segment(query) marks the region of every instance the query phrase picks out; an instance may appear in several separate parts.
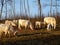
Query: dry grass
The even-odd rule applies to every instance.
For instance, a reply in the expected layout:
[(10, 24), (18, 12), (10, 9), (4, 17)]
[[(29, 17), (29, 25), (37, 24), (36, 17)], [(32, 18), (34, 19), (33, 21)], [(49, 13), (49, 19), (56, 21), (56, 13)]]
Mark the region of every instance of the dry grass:
[[(1, 38), (0, 41), (0, 45), (58, 45), (59, 44), (60, 45), (60, 29), (52, 30), (53, 31), (48, 31), (45, 29), (32, 30), (26, 29), (28, 30), (26, 30), (22, 29), (24, 30), (19, 30), (19, 31), (17, 35), (17, 37), (13, 37), (9, 38), (5, 37), (7, 38)], [(31, 20), (33, 24), (36, 20), (34, 18), (34, 20), (35, 21)], [(4, 24), (4, 21), (3, 22)]]
[[(25, 45), (25, 44), (30, 45), (31, 44), (31, 45), (35, 45), (35, 42), (37, 45), (41, 44), (44, 45), (44, 44), (56, 44), (56, 45), (59, 44), (59, 41), (60, 41), (60, 30), (57, 30), (57, 31), (55, 30), (54, 31), (47, 31), (47, 30), (41, 29), (41, 30), (20, 30), (19, 33), (17, 34), (17, 37), (11, 37), (11, 38), (2, 38), (2, 39), (0, 39), (0, 44), (3, 44), (3, 45), (8, 45), (8, 44), (13, 45), (13, 44), (18, 44), (18, 45)], [(53, 42), (53, 43), (52, 43)], [(31, 43), (32, 43), (32, 44)]]

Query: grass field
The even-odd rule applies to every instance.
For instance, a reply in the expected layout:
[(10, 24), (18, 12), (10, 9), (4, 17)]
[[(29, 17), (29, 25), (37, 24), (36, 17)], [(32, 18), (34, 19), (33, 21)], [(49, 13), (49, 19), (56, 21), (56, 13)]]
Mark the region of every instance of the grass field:
[(40, 30), (19, 30), (19, 34), (18, 32), (17, 37), (13, 37), (7, 38), (8, 37), (0, 39), (0, 45), (56, 45), (60, 44), (60, 30), (56, 30), (48, 31), (45, 29), (46, 30), (42, 29)]

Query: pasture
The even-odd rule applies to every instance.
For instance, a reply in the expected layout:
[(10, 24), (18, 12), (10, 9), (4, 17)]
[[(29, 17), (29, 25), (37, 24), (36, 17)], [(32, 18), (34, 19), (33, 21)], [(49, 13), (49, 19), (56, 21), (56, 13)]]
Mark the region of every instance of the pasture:
[(56, 45), (60, 44), (60, 30), (58, 29), (50, 31), (48, 31), (45, 29), (33, 30), (26, 29), (28, 30), (26, 30), (22, 29), (24, 30), (19, 30), (19, 34), (18, 32), (17, 37), (13, 37), (7, 38), (7, 37), (0, 39), (0, 45)]
[[(60, 45), (60, 11), (59, 13), (60, 8), (58, 8), (60, 5), (59, 6), (59, 1), (57, 0), (46, 1), (42, 0), (44, 1), (40, 0), (29, 0), (31, 1), (27, 0), (26, 1), (24, 0), (0, 0), (0, 45)], [(56, 3), (51, 3), (54, 2)]]
[[(33, 30), (30, 29), (30, 28), (27, 27), (26, 29), (25, 28), (21, 26), (21, 29), (19, 30), (17, 27), (19, 27), (17, 26), (17, 27), (15, 27), (12, 25), (14, 27), (14, 30), (17, 30), (18, 31), (18, 33), (16, 33), (16, 36), (13, 36), (13, 33), (11, 37), (8, 37), (8, 35), (5, 38), (3, 34), (1, 39), (0, 39), (0, 45), (57, 45), (60, 44), (60, 26), (58, 24), (57, 26), (56, 29), (53, 29), (49, 31), (47, 30), (47, 28), (46, 29), (43, 23), (41, 28), (37, 28), (36, 30), (35, 25), (34, 23), (36, 22), (33, 20), (33, 21), (31, 21), (33, 25)], [(3, 22), (1, 21), (1, 23), (4, 23), (4, 21)], [(27, 24), (30, 24), (27, 22)], [(29, 26), (29, 25), (26, 25)], [(21, 22), (22, 22), (22, 21)], [(9, 23), (8, 23), (9, 24)], [(23, 24), (23, 23), (22, 23)]]

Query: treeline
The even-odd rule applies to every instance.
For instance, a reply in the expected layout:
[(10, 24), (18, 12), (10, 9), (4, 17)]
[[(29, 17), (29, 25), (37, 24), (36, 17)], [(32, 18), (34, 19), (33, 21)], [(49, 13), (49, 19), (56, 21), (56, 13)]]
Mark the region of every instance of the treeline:
[[(19, 2), (19, 10), (21, 11), (19, 13), (16, 13), (16, 0), (0, 0), (0, 20), (4, 19), (4, 20), (9, 19), (12, 20), (12, 19), (19, 19), (20, 18), (20, 19), (28, 19), (32, 21), (34, 20), (35, 21), (35, 20), (43, 21), (43, 19), (46, 15), (42, 14), (43, 12), (42, 12), (43, 7), (42, 6), (44, 6), (45, 7), (46, 6), (46, 7), (49, 6), (50, 7), (50, 11), (47, 13), (47, 16), (52, 16), (52, 17), (55, 17), (57, 21), (57, 23), (60, 22), (59, 18), (60, 19), (60, 12), (59, 13), (57, 9), (58, 9), (59, 6), (58, 0), (55, 0), (56, 3), (54, 3), (55, 5), (54, 6), (52, 2), (53, 2), (53, 0), (48, 0), (48, 1), (45, 1), (47, 3), (49, 1), (49, 4), (42, 5), (42, 3), (41, 2), (42, 0), (33, 0), (33, 3), (35, 3), (35, 6), (37, 6), (38, 9), (38, 14), (35, 14), (33, 18), (32, 15), (30, 14), (30, 10), (32, 10), (30, 8), (29, 0), (19, 0), (20, 2)], [(52, 9), (53, 7), (57, 7), (55, 8), (56, 9), (56, 11), (53, 11), (53, 9)], [(53, 11), (53, 14), (52, 11)], [(34, 2), (34, 1), (36, 1)], [(44, 0), (43, 0), (44, 1)], [(37, 5), (36, 4), (37, 4)], [(24, 8), (24, 9), (23, 9)]]
[[(20, 19), (24, 19), (29, 20), (33, 23), (36, 21), (42, 21), (43, 22), (44, 21), (44, 17), (48, 17), (50, 15), (46, 16), (42, 15), (41, 17), (38, 15), (34, 17), (29, 17), (26, 15), (19, 15), (21, 16), (15, 15), (17, 16), (9, 18), (1, 20), (0, 21), (1, 22), (3, 22), (8, 19), (9, 20), (11, 20), (18, 19), (16, 20)], [(56, 19), (57, 24), (60, 24), (60, 13), (57, 13), (57, 15), (53, 15), (50, 17), (55, 17)]]

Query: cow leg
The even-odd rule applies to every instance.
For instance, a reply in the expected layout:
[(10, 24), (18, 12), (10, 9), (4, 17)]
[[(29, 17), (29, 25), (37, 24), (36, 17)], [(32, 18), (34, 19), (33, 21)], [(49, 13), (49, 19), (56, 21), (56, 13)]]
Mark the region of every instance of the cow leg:
[(19, 31), (15, 31), (14, 34), (15, 37), (17, 37), (16, 33)]
[(25, 25), (25, 31), (26, 29), (28, 26), (29, 25)]
[(54, 28), (55, 30), (55, 25)]
[(21, 26), (19, 24), (18, 29), (21, 30)]
[(53, 26), (50, 24), (49, 25), (48, 23), (47, 28), (48, 31), (52, 29)]
[(30, 29), (33, 30), (33, 28), (31, 24), (30, 25)]
[(7, 33), (6, 31), (5, 34), (5, 38), (7, 34)]
[(52, 25), (52, 29), (54, 29), (54, 25), (52, 23), (51, 27)]
[(56, 28), (55, 24), (53, 28), (55, 29)]
[(8, 35), (10, 39), (10, 32), (8, 30)]
[(0, 39), (2, 36), (2, 32), (0, 32)]

